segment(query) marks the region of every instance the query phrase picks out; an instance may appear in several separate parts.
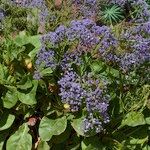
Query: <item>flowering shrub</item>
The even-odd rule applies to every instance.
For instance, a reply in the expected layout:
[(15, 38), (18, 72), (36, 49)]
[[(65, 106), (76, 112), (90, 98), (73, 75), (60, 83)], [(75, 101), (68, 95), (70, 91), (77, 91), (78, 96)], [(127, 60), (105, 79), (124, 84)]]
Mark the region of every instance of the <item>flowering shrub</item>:
[(2, 0), (0, 11), (0, 115), (0, 149), (13, 150), (29, 150), (33, 149), (52, 150), (117, 150), (149, 150), (150, 148), (150, 77), (149, 75), (150, 69), (150, 8), (149, 1), (143, 0), (52, 0)]

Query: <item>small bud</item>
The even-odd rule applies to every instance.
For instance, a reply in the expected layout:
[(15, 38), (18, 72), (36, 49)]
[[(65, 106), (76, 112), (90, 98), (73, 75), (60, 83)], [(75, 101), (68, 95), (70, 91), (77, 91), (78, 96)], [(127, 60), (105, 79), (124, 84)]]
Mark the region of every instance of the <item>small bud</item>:
[(54, 3), (56, 9), (61, 9), (62, 5), (62, 0), (56, 0), (54, 1), (55, 5)]
[(27, 124), (30, 126), (34, 126), (36, 123), (38, 119), (38, 117), (35, 117), (33, 116), (29, 118)]
[(64, 104), (64, 108), (66, 109), (70, 109), (70, 105), (68, 104)]
[(27, 69), (31, 69), (32, 67), (32, 63), (31, 59), (25, 59), (25, 67), (26, 65)]
[(58, 91), (58, 89), (56, 85), (52, 83), (49, 83), (49, 84), (48, 88), (50, 92), (55, 93), (59, 92)]

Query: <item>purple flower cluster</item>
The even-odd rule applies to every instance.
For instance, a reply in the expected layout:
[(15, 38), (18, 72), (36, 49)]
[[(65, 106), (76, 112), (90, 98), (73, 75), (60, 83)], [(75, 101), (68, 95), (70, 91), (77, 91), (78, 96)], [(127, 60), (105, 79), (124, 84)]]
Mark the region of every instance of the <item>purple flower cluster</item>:
[(5, 17), (3, 12), (1, 10), (0, 13), (0, 20), (1, 22), (4, 18)]
[(69, 71), (68, 73), (68, 70), (60, 80), (59, 80), (58, 84), (61, 86), (60, 91), (60, 95), (63, 103), (68, 104), (69, 104), (70, 108), (71, 111), (74, 112), (79, 110), (81, 106), (82, 102), (82, 98), (83, 99), (85, 94), (83, 89), (80, 83), (80, 79), (78, 75), (74, 72), (73, 71)]
[(146, 62), (150, 61), (150, 53), (148, 49), (146, 50), (138, 49), (140, 50), (136, 50), (133, 52), (129, 53), (125, 53), (122, 57), (122, 59), (120, 59), (120, 66), (122, 70), (127, 71), (133, 68), (136, 68), (145, 62)]
[(78, 10), (78, 13), (82, 13), (80, 14), (84, 17), (82, 18), (94, 18), (96, 16), (97, 8), (97, 0), (73, 0), (72, 2)]
[(91, 27), (95, 24), (92, 20), (88, 19), (84, 19), (82, 20), (75, 20), (71, 21), (70, 27), (67, 29), (66, 34), (68, 40), (70, 41), (79, 40), (79, 44), (87, 47), (92, 47), (98, 44), (99, 40), (98, 37), (95, 36), (91, 31)]
[(138, 10), (138, 14), (137, 12), (135, 19), (134, 17), (134, 21), (138, 22), (142, 22), (149, 21), (150, 19), (150, 13), (149, 6), (145, 0), (132, 0), (131, 2), (131, 6)]
[(54, 32), (50, 32), (44, 35), (42, 35), (41, 40), (42, 44), (45, 44), (47, 42), (51, 43), (54, 47), (56, 45), (63, 41), (65, 37), (66, 27), (62, 25), (58, 27)]
[(39, 22), (45, 22), (46, 19), (48, 15), (48, 10), (46, 4), (44, 0), (13, 0), (12, 2), (18, 6), (26, 8), (38, 8), (40, 10), (39, 15)]
[[(105, 112), (107, 111), (108, 103), (108, 98), (105, 94), (104, 96), (104, 91), (98, 87), (95, 87), (97, 88), (91, 91), (90, 90), (88, 94), (87, 92), (86, 98), (87, 96), (86, 101), (86, 107), (88, 112), (92, 112), (97, 111), (100, 113)], [(90, 86), (92, 86), (91, 84)]]
[(118, 5), (122, 7), (124, 7), (124, 6), (127, 1), (128, 0), (111, 0), (110, 3)]
[(44, 48), (43, 46), (37, 55), (36, 66), (41, 66), (42, 64), (42, 66), (47, 68), (50, 67), (54, 69), (56, 67), (55, 56), (53, 55), (55, 55), (53, 50), (49, 49), (51, 50), (46, 50), (45, 46)]
[(73, 20), (68, 27), (60, 26), (53, 32), (50, 32), (42, 36), (41, 40), (43, 44), (44, 43), (49, 42), (54, 46), (62, 42), (63, 41), (67, 40), (68, 42), (72, 42), (77, 41), (77, 43), (76, 50), (72, 50), (75, 52), (68, 52), (64, 54), (64, 58), (62, 61), (62, 65), (61, 63), (62, 68), (65, 68), (71, 66), (71, 64), (76, 63), (77, 63), (78, 66), (81, 62), (80, 56), (83, 51), (85, 53), (89, 51), (92, 53), (92, 51), (95, 47), (99, 47), (99, 53), (101, 57), (102, 58), (107, 61), (109, 62), (111, 61), (118, 62), (119, 58), (115, 55), (115, 51), (118, 44), (117, 40), (112, 33), (111, 29), (109, 27), (105, 26), (97, 26), (95, 22), (89, 19), (84, 19), (82, 20)]
[(46, 7), (45, 2), (44, 0), (12, 0), (13, 3), (19, 6), (24, 7), (33, 8), (37, 7), (38, 8), (42, 8)]
[(139, 66), (145, 62), (146, 62), (150, 61), (150, 53), (149, 49), (150, 45), (150, 29), (149, 31), (150, 24), (148, 21), (147, 23), (141, 24), (137, 26), (127, 30), (122, 36), (124, 36), (125, 37), (128, 44), (128, 48), (130, 45), (130, 51), (125, 53), (121, 56), (120, 63), (120, 67), (125, 71), (127, 71), (133, 68), (135, 68)]
[(33, 78), (37, 80), (41, 79), (42, 75), (41, 77), (40, 70), (42, 68), (48, 68), (55, 69), (57, 65), (57, 63), (55, 59), (55, 54), (53, 50), (52, 49), (48, 49), (48, 51), (43, 45), (40, 50), (36, 57), (37, 57), (35, 64), (36, 70), (35, 70)]
[(105, 94), (106, 86), (103, 82), (97, 79), (98, 80), (94, 80), (92, 76), (90, 74), (80, 77), (72, 70), (70, 71), (66, 71), (63, 77), (59, 80), (58, 84), (61, 86), (60, 89), (60, 95), (63, 103), (68, 104), (69, 104), (70, 108), (70, 111), (79, 111), (81, 107), (82, 108), (84, 107), (86, 108), (87, 116), (84, 121), (84, 126), (85, 124), (84, 131), (87, 132), (91, 130), (95, 130), (97, 133), (101, 131), (102, 129), (102, 124), (104, 123), (108, 123), (109, 121), (108, 112), (107, 114), (109, 96)]
[(96, 48), (97, 47), (99, 47), (99, 50), (101, 57), (102, 58), (107, 61), (113, 61), (118, 62), (119, 60), (119, 58), (115, 55), (115, 50), (118, 45), (117, 40), (112, 33), (111, 29), (109, 27), (103, 26), (97, 26), (92, 20), (88, 19), (85, 19), (81, 20), (73, 20), (68, 28), (66, 28), (66, 31), (65, 36), (68, 41), (78, 41), (78, 44), (75, 51), (74, 49), (72, 52), (68, 52), (64, 55), (64, 59), (62, 61), (62, 67), (63, 69), (68, 68), (70, 68), (73, 63), (80, 65), (82, 62), (81, 57), (82, 53), (85, 53), (90, 51), (92, 54), (92, 50)]
[(92, 113), (90, 113), (84, 120), (84, 125), (83, 129), (84, 127), (84, 132), (87, 133), (90, 131), (94, 131), (93, 130), (97, 133), (101, 132), (103, 129), (102, 122), (98, 119), (94, 117)]
[(141, 34), (150, 35), (150, 21), (143, 23), (139, 23), (141, 24), (137, 26), (132, 30), (134, 33), (135, 34), (139, 34), (143, 35)]
[(100, 45), (99, 51), (101, 56), (105, 61), (110, 62), (110, 61), (117, 62), (119, 61), (115, 51), (117, 49), (118, 43), (117, 39), (116, 39), (112, 33), (111, 29), (109, 27), (103, 26), (102, 26), (99, 32), (100, 32), (101, 36), (101, 40), (99, 45)]
[[(103, 123), (108, 123), (109, 121), (109, 117), (107, 112), (109, 104), (108, 105), (109, 97), (105, 92), (106, 88), (106, 83), (102, 82), (99, 81), (101, 80), (93, 80), (90, 74), (88, 76), (88, 80), (86, 77), (86, 85), (85, 83), (86, 89), (86, 100), (85, 98), (86, 103), (86, 107), (88, 114), (84, 121), (85, 127), (85, 132), (87, 132), (91, 130), (93, 130), (97, 133), (98, 133), (103, 129), (102, 126)], [(97, 117), (98, 116), (100, 117)]]
[(34, 72), (33, 78), (36, 80), (40, 80), (42, 77), (39, 71), (37, 70), (35, 71)]
[(119, 5), (120, 7), (124, 7), (126, 3), (127, 4), (128, 3), (129, 7), (130, 5), (133, 10), (131, 11), (134, 12), (132, 16), (132, 21), (135, 22), (142, 22), (140, 23), (150, 20), (150, 15), (149, 6), (146, 1), (147, 0), (110, 0), (109, 3), (112, 4)]
[[(50, 42), (53, 45), (59, 44), (61, 42), (65, 40), (69, 41), (67, 42), (74, 41), (78, 41), (78, 45), (91, 48), (95, 46), (100, 42), (99, 39), (98, 34), (99, 36), (102, 29), (100, 28), (98, 31), (98, 26), (96, 26), (96, 25), (92, 20), (88, 19), (84, 19), (82, 20), (75, 20), (71, 21), (69, 28), (68, 26), (67, 28), (62, 25), (57, 28), (56, 29), (54, 32), (50, 32), (44, 35), (43, 35), (41, 39), (42, 43), (46, 42)], [(94, 30), (93, 27), (94, 26), (97, 30)], [(104, 30), (103, 32), (105, 32)]]
[[(36, 57), (37, 57), (37, 59), (35, 63), (36, 64), (36, 68), (41, 68), (41, 67), (45, 68), (49, 68), (49, 67), (53, 69), (55, 69), (58, 64), (57, 63), (55, 57), (55, 53), (53, 49), (49, 49), (45, 48), (47, 47), (47, 42), (52, 44), (52, 46), (56, 46), (58, 44), (63, 40), (64, 40), (65, 32), (66, 28), (62, 25), (58, 27), (54, 32), (50, 32), (46, 34), (41, 36), (41, 40), (42, 46), (39, 52)], [(36, 70), (34, 75), (36, 79), (40, 79), (40, 77), (41, 77), (39, 72), (38, 69)]]
[(62, 70), (66, 71), (67, 70), (71, 70), (72, 64), (76, 64), (78, 66), (82, 64), (83, 62), (81, 58), (81, 56), (80, 52), (76, 51), (72, 52), (67, 52), (65, 53), (63, 58), (61, 62), (61, 66)]

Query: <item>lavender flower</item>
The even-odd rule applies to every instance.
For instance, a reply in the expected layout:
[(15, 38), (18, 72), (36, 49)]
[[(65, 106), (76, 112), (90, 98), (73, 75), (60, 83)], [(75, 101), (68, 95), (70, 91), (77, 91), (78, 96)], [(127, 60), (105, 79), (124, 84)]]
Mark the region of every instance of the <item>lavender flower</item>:
[(83, 62), (81, 58), (81, 53), (77, 51), (73, 51), (75, 52), (68, 52), (64, 54), (64, 58), (62, 59), (61, 64), (62, 70), (65, 70), (63, 71), (67, 70), (71, 70), (71, 68), (72, 64), (76, 64), (78, 66), (82, 64), (83, 64)]
[(42, 46), (40, 50), (36, 57), (37, 57), (36, 61), (35, 62), (35, 66), (36, 70), (35, 70), (33, 78), (38, 80), (42, 77), (40, 73), (40, 69), (48, 68), (50, 67), (51, 69), (55, 69), (57, 65), (55, 58), (55, 54), (53, 50), (52, 49), (46, 50), (45, 46)]
[(111, 0), (110, 3), (118, 5), (122, 7), (124, 6), (127, 1), (128, 0)]
[(42, 77), (39, 71), (36, 70), (34, 73), (33, 78), (36, 80), (40, 80)]
[(142, 64), (147, 61), (147, 62), (150, 61), (150, 52), (146, 51), (136, 50), (138, 51), (130, 52), (132, 53), (127, 53), (123, 55), (121, 61), (120, 60), (120, 65), (123, 71), (124, 70), (125, 72), (131, 69), (132, 68), (136, 68)]
[(142, 64), (149, 61), (150, 59), (150, 53), (149, 49), (150, 43), (149, 23), (148, 21), (147, 23), (141, 24), (137, 26), (131, 28), (127, 30), (125, 34), (123, 33), (122, 37), (124, 38), (124, 42), (126, 42), (128, 47), (130, 47), (130, 51), (127, 52), (122, 55), (120, 61), (120, 66), (125, 72), (133, 69), (138, 67)]
[(59, 81), (58, 84), (61, 86), (60, 91), (61, 92), (60, 95), (62, 99), (62, 102), (70, 105), (71, 112), (72, 111), (78, 111), (80, 109), (82, 102), (82, 100), (84, 96), (84, 91), (79, 81), (79, 77), (75, 72), (71, 71), (67, 71), (64, 75)]
[(95, 0), (73, 0), (72, 2), (75, 6), (76, 7), (78, 8), (80, 14), (81, 13), (83, 17), (84, 18), (94, 18), (96, 14), (97, 8), (97, 1)]
[(1, 10), (0, 12), (0, 20), (1, 22), (4, 18), (4, 14)]
[(86, 105), (88, 112), (92, 112), (97, 111), (100, 113), (105, 112), (107, 111), (108, 103), (108, 98), (104, 96), (103, 90), (99, 88), (96, 88), (96, 89), (88, 93), (87, 92)]
[(58, 38), (59, 43), (60, 42), (63, 41), (65, 37), (66, 27), (62, 25), (61, 25), (57, 28), (56, 28), (55, 32)]
[[(109, 104), (108, 105), (109, 97), (106, 93), (107, 88), (107, 84), (106, 81), (101, 80), (97, 79), (93, 79), (93, 78), (92, 74), (88, 74), (88, 75), (85, 79), (85, 85), (84, 85), (86, 89), (86, 97), (85, 101), (86, 103), (86, 107), (88, 114), (89, 115), (93, 114), (93, 117), (98, 120), (102, 125), (102, 122), (107, 123), (109, 122), (109, 119), (107, 111)], [(97, 118), (97, 113), (98, 115), (101, 118)], [(102, 128), (98, 129), (101, 130), (101, 129)]]
[(32, 8), (30, 9), (34, 8), (38, 8), (40, 10), (39, 17), (39, 22), (41, 23), (42, 22), (46, 22), (46, 19), (48, 15), (48, 7), (47, 9), (46, 4), (44, 0), (13, 0), (12, 3), (18, 6), (26, 8)]
[(45, 1), (43, 0), (12, 0), (13, 3), (19, 6), (23, 7), (27, 7), (30, 8), (28, 7), (32, 8), (39, 7), (37, 8), (45, 7)]
[(46, 7), (43, 12), (43, 8), (40, 12), (39, 15), (39, 22), (41, 23), (46, 22), (47, 17), (48, 15), (48, 11)]
[(46, 34), (41, 36), (41, 40), (42, 44), (45, 44), (47, 42), (51, 43), (54, 47), (56, 45), (63, 41), (65, 37), (65, 33), (66, 29), (65, 27), (61, 25), (62, 26), (60, 26), (57, 28), (56, 29), (54, 32), (49, 32)]
[(83, 2), (87, 5), (91, 6), (94, 5), (92, 6), (96, 5), (97, 0), (86, 0)]
[(94, 117), (92, 113), (90, 113), (84, 120), (84, 125), (83, 129), (84, 127), (84, 132), (87, 133), (90, 131), (95, 131), (97, 133), (101, 132), (103, 129), (102, 122), (98, 119)]
[(48, 67), (53, 68), (51, 69), (55, 69), (56, 65), (56, 63), (54, 55), (55, 55), (53, 50), (49, 49), (51, 50), (46, 50), (45, 46), (44, 48), (43, 46), (37, 55), (36, 65), (37, 67), (42, 65), (42, 66), (47, 68)]
[(132, 33), (140, 35), (138, 34), (141, 34), (150, 35), (150, 21), (142, 23), (141, 23), (133, 28), (132, 29)]
[(149, 21), (150, 19), (150, 15), (149, 6), (146, 2), (145, 0), (132, 0), (131, 2), (131, 6), (134, 7), (134, 8), (139, 10), (138, 13), (137, 13), (135, 18), (134, 21), (138, 22), (142, 22)]
[(87, 47), (93, 47), (97, 45), (99, 41), (99, 38), (94, 35), (91, 31), (91, 29), (92, 25), (96, 24), (92, 21), (88, 19), (84, 19), (82, 20), (75, 20), (71, 21), (70, 27), (68, 28), (66, 32), (66, 36), (69, 41), (79, 40), (79, 44)]
[(117, 40), (112, 33), (112, 31), (110, 30), (111, 29), (105, 26), (100, 27), (98, 26), (94, 26), (93, 25), (92, 30), (95, 34), (100, 36), (101, 38), (99, 44), (99, 50), (101, 57), (102, 58), (107, 62), (117, 62), (119, 61), (119, 57), (116, 55), (116, 51), (114, 50), (116, 50), (118, 46), (118, 42)]
[(84, 129), (85, 133), (91, 130), (95, 130), (96, 133), (100, 132), (103, 129), (102, 124), (104, 123), (108, 123), (109, 121), (108, 112), (107, 114), (109, 96), (105, 94), (106, 87), (106, 83), (103, 83), (102, 85), (102, 80), (100, 83), (100, 80), (94, 80), (92, 75), (91, 74), (85, 75), (81, 77), (80, 77), (72, 70), (70, 71), (66, 71), (63, 77), (59, 80), (58, 84), (61, 86), (60, 89), (60, 95), (62, 99), (62, 102), (66, 104), (69, 104), (71, 109), (70, 110), (74, 112), (75, 111), (79, 111), (81, 107), (86, 107), (87, 116), (86, 117), (84, 121)]

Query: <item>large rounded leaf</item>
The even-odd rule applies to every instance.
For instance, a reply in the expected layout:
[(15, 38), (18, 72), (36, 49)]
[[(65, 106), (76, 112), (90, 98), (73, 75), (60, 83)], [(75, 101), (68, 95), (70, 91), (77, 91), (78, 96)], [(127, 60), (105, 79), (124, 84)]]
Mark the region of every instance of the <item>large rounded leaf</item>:
[(146, 117), (148, 118), (145, 118), (146, 124), (149, 124), (150, 126), (150, 117)]
[(8, 90), (4, 96), (2, 98), (4, 107), (9, 109), (16, 105), (16, 104), (18, 100), (17, 90), (16, 87), (12, 86), (5, 86), (9, 89)]
[(1, 131), (0, 134), (0, 150), (1, 150), (5, 149), (3, 148), (4, 144), (9, 132), (8, 130), (3, 130), (5, 131)]
[(31, 150), (32, 146), (32, 138), (30, 134), (28, 133), (29, 129), (27, 125), (28, 124), (24, 124), (17, 130), (19, 131), (17, 131), (11, 136), (10, 137), (7, 142), (6, 147), (7, 150)]
[(33, 88), (31, 89), (32, 90), (27, 93), (27, 91), (23, 92), (22, 91), (18, 91), (18, 97), (21, 102), (28, 105), (32, 105), (36, 104), (37, 101), (36, 100), (35, 95), (36, 97), (36, 92), (38, 84), (38, 81), (34, 80), (33, 81)]
[(30, 36), (27, 35), (25, 31), (21, 31), (23, 32), (20, 32), (18, 36), (16, 37), (15, 42), (18, 46), (22, 46), (30, 43), (31, 44), (35, 47), (32, 51), (31, 50), (29, 54), (28, 54), (31, 58), (32, 59), (33, 59), (39, 50), (41, 46), (40, 37), (40, 35)]
[(15, 117), (14, 115), (10, 114), (7, 112), (3, 113), (1, 113), (0, 116), (1, 120), (0, 118), (0, 131), (7, 129), (13, 124)]
[(38, 145), (37, 150), (50, 150), (50, 145), (47, 145), (49, 144), (45, 141), (40, 141)]
[(134, 127), (139, 125), (143, 125), (146, 124), (144, 117), (144, 115), (142, 113), (138, 112), (129, 112), (122, 121), (121, 126), (121, 127), (126, 125)]
[(72, 123), (73, 124), (71, 124), (75, 131), (80, 135), (85, 136), (83, 126), (84, 128), (83, 121), (84, 117), (80, 117), (82, 118), (74, 119)]
[(77, 119), (73, 119), (72, 123), (71, 124), (74, 129), (77, 133), (78, 134), (82, 136), (87, 137), (93, 136), (97, 133), (96, 132), (92, 130), (87, 133), (84, 132), (84, 121), (85, 117), (83, 116)]
[(39, 133), (42, 140), (45, 141), (49, 141), (53, 135), (59, 135), (64, 132), (67, 126), (67, 121), (66, 117), (59, 118), (54, 120), (52, 119), (46, 118), (48, 117), (43, 117), (40, 123), (39, 129)]
[(100, 139), (99, 138), (95, 136), (96, 137), (85, 138), (81, 143), (82, 150), (106, 150), (106, 147), (102, 144)]

